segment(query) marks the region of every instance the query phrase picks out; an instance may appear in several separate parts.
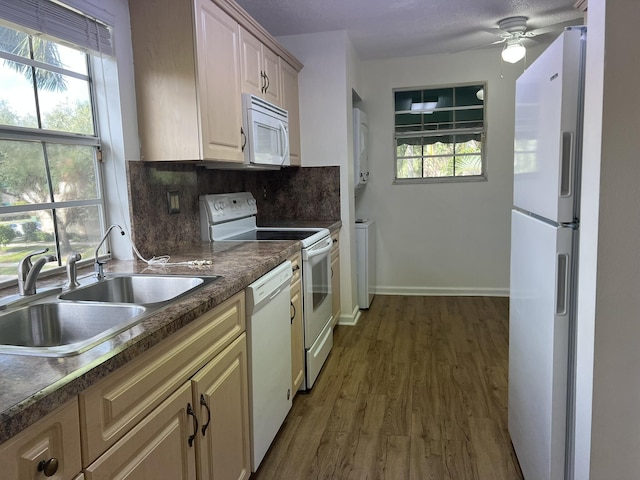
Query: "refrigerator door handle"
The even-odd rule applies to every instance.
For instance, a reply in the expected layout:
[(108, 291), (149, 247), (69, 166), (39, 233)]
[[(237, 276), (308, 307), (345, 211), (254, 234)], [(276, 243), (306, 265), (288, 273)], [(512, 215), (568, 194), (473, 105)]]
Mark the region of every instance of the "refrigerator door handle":
[(560, 197), (568, 197), (572, 195), (573, 185), (573, 169), (575, 152), (574, 145), (574, 132), (562, 132), (562, 150), (561, 167), (560, 190)]
[(557, 259), (557, 273), (556, 296), (556, 315), (566, 315), (568, 307), (568, 295), (569, 291), (568, 284), (569, 274), (568, 276), (569, 262), (569, 254), (558, 254)]

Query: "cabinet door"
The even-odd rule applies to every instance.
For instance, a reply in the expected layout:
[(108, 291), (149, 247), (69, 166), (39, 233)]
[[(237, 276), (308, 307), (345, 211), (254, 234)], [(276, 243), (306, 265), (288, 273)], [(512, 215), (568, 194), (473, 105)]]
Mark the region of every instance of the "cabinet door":
[(282, 105), (281, 98), (281, 80), (280, 63), (278, 55), (263, 45), (262, 52), (263, 50), (263, 71), (265, 75), (265, 85), (263, 97), (266, 100), (277, 105)]
[(188, 413), (191, 397), (191, 387), (188, 381), (147, 416), (133, 429), (85, 470), (86, 480), (110, 480), (116, 478), (123, 480), (170, 479), (175, 480), (196, 480), (196, 464), (195, 445), (189, 443), (189, 439), (195, 432), (194, 416)]
[(202, 136), (202, 158), (206, 159), (233, 162), (243, 162), (244, 156), (242, 149), (243, 138), (242, 125), (241, 91), (240, 86), (239, 25), (210, 0), (196, 0), (195, 4), (199, 106)]
[(45, 478), (45, 473), (38, 469), (51, 468), (53, 473), (47, 477), (56, 480), (70, 480), (80, 472), (81, 468), (79, 418), (77, 398), (50, 414), (0, 446), (0, 478), (4, 478), (16, 480), (28, 480)]
[(192, 379), (193, 401), (198, 407), (198, 414), (201, 424), (197, 437), (199, 480), (231, 480), (248, 479), (251, 473), (249, 423), (247, 351), (246, 334), (242, 334), (239, 338), (201, 369)]
[(289, 119), (288, 123), (289, 127), (290, 160), (292, 166), (301, 166), (301, 160), (300, 128), (299, 109), (298, 86), (298, 72), (282, 59), (280, 59), (281, 87), (281, 101), (282, 107), (288, 111)]
[(291, 313), (292, 317), (291, 324), (291, 347), (292, 369), (292, 390), (294, 396), (302, 384), (304, 377), (304, 339), (302, 309), (301, 281), (299, 280), (291, 285)]
[(243, 92), (262, 97), (264, 92), (265, 83), (262, 58), (262, 43), (254, 36), (242, 27), (240, 27), (241, 76), (242, 88)]

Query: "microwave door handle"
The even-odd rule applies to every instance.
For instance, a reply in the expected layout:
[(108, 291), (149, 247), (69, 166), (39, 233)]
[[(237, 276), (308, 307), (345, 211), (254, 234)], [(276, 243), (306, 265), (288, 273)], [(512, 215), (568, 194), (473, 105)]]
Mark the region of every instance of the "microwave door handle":
[(280, 123), (282, 135), (284, 139), (284, 146), (285, 146), (282, 163), (284, 163), (286, 156), (289, 155), (289, 139), (287, 129), (285, 125), (281, 120)]

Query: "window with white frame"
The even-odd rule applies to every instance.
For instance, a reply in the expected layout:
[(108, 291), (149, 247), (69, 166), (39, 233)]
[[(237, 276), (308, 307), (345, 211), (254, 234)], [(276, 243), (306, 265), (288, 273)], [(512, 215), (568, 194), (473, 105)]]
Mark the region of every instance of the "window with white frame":
[(484, 151), (485, 135), (484, 85), (476, 84), (419, 89), (399, 89), (394, 91), (395, 183), (405, 183), (482, 180), (486, 179), (486, 167)]
[[(46, 32), (36, 31), (28, 22), (38, 22), (27, 11), (32, 0), (13, 3), (0, 12), (0, 71), (0, 282), (16, 281), (18, 261), (29, 253), (47, 249), (59, 259), (44, 268), (60, 267), (69, 253), (81, 253), (84, 258), (90, 258), (104, 230), (105, 217), (100, 164), (100, 139), (97, 126), (90, 57), (91, 48), (101, 50), (99, 33), (109, 32), (104, 25), (96, 27), (95, 22), (74, 11), (47, 0), (38, 0), (57, 13), (62, 9), (65, 19), (78, 22), (80, 29), (96, 30), (88, 34), (90, 40), (84, 42), (81, 31), (79, 45), (71, 42), (67, 36), (73, 33), (73, 24), (52, 25), (62, 31), (65, 40), (59, 40)], [(25, 9), (26, 13), (9, 11), (14, 5), (16, 10)]]

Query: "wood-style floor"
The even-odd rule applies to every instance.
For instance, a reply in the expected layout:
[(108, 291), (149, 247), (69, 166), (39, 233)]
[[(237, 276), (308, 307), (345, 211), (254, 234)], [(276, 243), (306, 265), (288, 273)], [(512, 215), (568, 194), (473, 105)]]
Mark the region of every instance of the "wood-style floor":
[(337, 326), (334, 335), (334, 349), (310, 394), (299, 393), (281, 430), (252, 480), (283, 479), (363, 479), (460, 480), (521, 479), (522, 475), (507, 432), (508, 318), (508, 300), (504, 298), (470, 297), (422, 297), (376, 296), (369, 311), (364, 312), (357, 327)]

